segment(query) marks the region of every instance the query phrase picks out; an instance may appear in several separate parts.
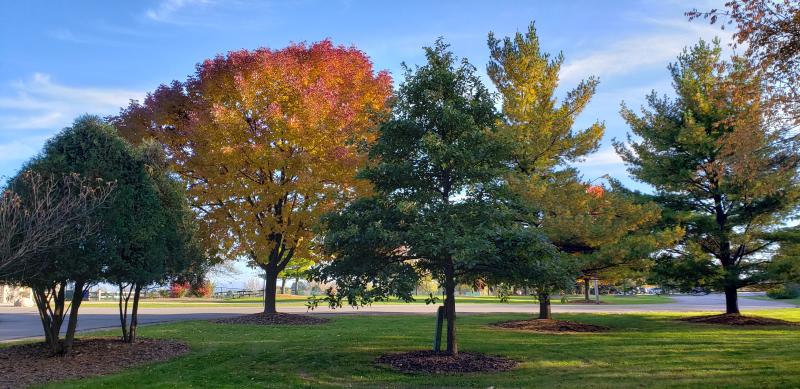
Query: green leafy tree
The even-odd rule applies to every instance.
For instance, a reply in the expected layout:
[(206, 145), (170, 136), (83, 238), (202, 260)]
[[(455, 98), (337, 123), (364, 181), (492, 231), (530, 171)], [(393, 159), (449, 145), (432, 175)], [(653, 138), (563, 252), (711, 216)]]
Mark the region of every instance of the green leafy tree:
[(294, 279), (292, 290), (292, 294), (299, 294), (298, 288), (300, 279), (305, 277), (308, 273), (308, 272), (315, 263), (313, 259), (302, 257), (294, 257), (287, 265), (284, 270), (280, 273), (279, 277), (281, 280), (281, 293), (285, 295), (285, 283), (288, 278)]
[[(136, 174), (137, 182), (129, 181), (120, 185), (119, 194), (112, 211), (105, 215), (108, 225), (116, 227), (108, 229), (108, 237), (113, 237), (115, 242), (115, 255), (110, 256), (111, 261), (105, 271), (106, 281), (116, 284), (120, 290), (119, 313), (123, 341), (135, 342), (138, 322), (138, 309), (142, 289), (152, 284), (164, 282), (189, 268), (192, 263), (203, 260), (193, 232), (193, 215), (181, 184), (167, 168), (167, 161), (160, 145), (151, 141), (146, 141), (133, 151), (141, 174)], [(133, 299), (129, 317), (128, 308), (131, 297)]]
[[(102, 224), (96, 233), (44, 255), (39, 267), (28, 274), (24, 271), (19, 274), (23, 284), (31, 286), (41, 318), (46, 340), (54, 354), (70, 354), (78, 318), (78, 312), (84, 291), (104, 278), (103, 272), (118, 254), (118, 248), (125, 244), (126, 234), (133, 227), (125, 223), (131, 218), (118, 221), (114, 219), (127, 209), (123, 205), (138, 201), (148, 201), (138, 197), (136, 190), (141, 188), (140, 183), (146, 181), (146, 173), (133, 154), (131, 149), (115, 132), (113, 128), (96, 116), (85, 116), (77, 119), (72, 126), (65, 129), (47, 142), (41, 155), (26, 165), (25, 169), (47, 176), (60, 177), (77, 174), (87, 179), (115, 183), (114, 196), (92, 215)], [(70, 313), (64, 340), (60, 341), (60, 331), (66, 311), (66, 287), (72, 285), (73, 293), (68, 309)]]
[(711, 284), (726, 294), (726, 313), (739, 314), (737, 288), (762, 282), (770, 256), (764, 254), (777, 243), (788, 238), (785, 223), (795, 214), (800, 196), (798, 181), (798, 143), (787, 135), (788, 127), (770, 125), (761, 108), (763, 85), (756, 72), (744, 61), (736, 58), (729, 62), (722, 61), (718, 40), (711, 44), (701, 41), (696, 46), (686, 49), (670, 67), (676, 98), (659, 97), (654, 93), (648, 97), (649, 110), (643, 109), (641, 116), (623, 106), (622, 115), (632, 129), (627, 144), (616, 142), (615, 147), (629, 167), (629, 172), (638, 180), (652, 186), (656, 190), (653, 198), (663, 206), (665, 220), (686, 229), (681, 243), (668, 252), (673, 260), (712, 263), (719, 271)]
[(496, 243), (499, 249), (497, 253), (498, 259), (495, 265), (495, 274), (499, 274), (498, 283), (511, 281), (515, 284), (531, 289), (537, 297), (539, 304), (539, 319), (552, 319), (550, 295), (570, 290), (574, 286), (574, 282), (579, 273), (578, 264), (571, 256), (559, 252), (537, 229), (530, 227), (505, 228)]
[(497, 182), (503, 167), (498, 156), (500, 150), (492, 134), (496, 121), (494, 102), (469, 63), (454, 56), (440, 39), (433, 47), (425, 49), (427, 64), (412, 70), (408, 68), (394, 103), (392, 118), (380, 126), (377, 141), (370, 151), (370, 165), (360, 174), (374, 185), (374, 196), (352, 202), (346, 209), (328, 217), (324, 241), (327, 252), (335, 259), (318, 273), (318, 278), (336, 279), (337, 291), (331, 302), (338, 305), (345, 297), (350, 304), (367, 303), (394, 295), (409, 301), (421, 274), (432, 274), (444, 288), (446, 297), (444, 303), (447, 321), (447, 354), (457, 355), (455, 289), (458, 282), (470, 283), (490, 270), (484, 260), (492, 252), (497, 212), (493, 205), (491, 186)]

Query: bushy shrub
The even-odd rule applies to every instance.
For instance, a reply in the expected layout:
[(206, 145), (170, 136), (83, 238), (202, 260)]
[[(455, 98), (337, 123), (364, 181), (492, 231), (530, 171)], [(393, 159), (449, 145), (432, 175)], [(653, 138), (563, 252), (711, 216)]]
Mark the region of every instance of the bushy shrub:
[(191, 288), (188, 282), (179, 283), (174, 281), (170, 286), (170, 297), (175, 298), (180, 298), (185, 297), (188, 292), (189, 292)]
[(800, 297), (800, 284), (787, 284), (780, 288), (770, 290), (767, 292), (767, 296), (774, 299), (792, 299)]
[(214, 290), (214, 285), (211, 281), (205, 280), (201, 285), (194, 288), (192, 294), (197, 297), (212, 297)]

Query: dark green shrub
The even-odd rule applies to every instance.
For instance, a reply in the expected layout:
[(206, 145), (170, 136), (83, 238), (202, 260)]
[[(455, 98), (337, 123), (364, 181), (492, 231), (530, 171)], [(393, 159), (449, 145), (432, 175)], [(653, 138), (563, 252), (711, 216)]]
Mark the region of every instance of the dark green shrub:
[(770, 290), (767, 292), (767, 296), (774, 299), (792, 299), (800, 297), (800, 284), (789, 283), (780, 288)]

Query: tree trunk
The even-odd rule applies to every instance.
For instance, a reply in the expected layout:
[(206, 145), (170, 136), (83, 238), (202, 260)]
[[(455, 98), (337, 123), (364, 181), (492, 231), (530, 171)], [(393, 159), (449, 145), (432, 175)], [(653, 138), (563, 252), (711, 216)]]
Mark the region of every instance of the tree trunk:
[(65, 284), (60, 284), (56, 283), (50, 287), (34, 287), (33, 290), (35, 300), (44, 331), (46, 341), (51, 351), (52, 355), (60, 355), (64, 352), (60, 339), (60, 331), (63, 323), (65, 304)]
[(281, 280), (281, 294), (285, 294), (285, 289), (286, 279), (288, 278), (284, 277)]
[(294, 295), (299, 295), (299, 277), (298, 275), (295, 279), (294, 285), (292, 286)]
[(584, 283), (584, 296), (586, 301), (590, 301), (590, 291), (589, 278), (585, 278), (583, 279)]
[(549, 293), (544, 293), (540, 292), (538, 295), (539, 303), (539, 319), (552, 319), (551, 308), (551, 304), (550, 297)]
[(128, 331), (127, 333), (128, 324), (127, 315), (128, 309), (129, 293), (127, 297), (124, 292), (125, 292), (125, 288), (123, 284), (119, 284), (119, 294), (120, 292), (118, 303), (119, 309), (119, 313), (122, 335), (122, 340), (127, 342), (128, 336)]
[(140, 298), (142, 286), (139, 284), (135, 284), (134, 297), (130, 320), (130, 327), (128, 333), (128, 339), (126, 340), (129, 344), (135, 342), (138, 323), (138, 309)]
[(60, 350), (59, 339), (60, 325), (58, 325), (58, 332), (53, 334), (53, 329), (55, 326), (54, 317), (50, 316), (48, 307), (49, 299), (47, 292), (44, 288), (33, 288), (33, 293), (37, 308), (43, 328), (46, 342), (49, 346), (53, 355), (57, 354)]
[(726, 285), (724, 289), (726, 301), (726, 314), (740, 314), (738, 303), (738, 297), (737, 290), (736, 286)]
[(85, 283), (81, 281), (76, 281), (74, 287), (74, 293), (71, 301), (69, 318), (66, 332), (64, 340), (63, 351), (63, 356), (69, 356), (71, 355), (75, 332), (76, 331), (78, 316), (78, 311), (83, 299), (83, 291)]
[(278, 272), (273, 269), (265, 268), (265, 277), (264, 300), (264, 313), (276, 313), (276, 303), (277, 281)]
[(454, 356), (458, 354), (458, 350), (456, 332), (456, 321), (455, 298), (455, 274), (453, 260), (448, 258), (445, 271), (445, 286), (446, 298), (444, 303), (445, 309), (445, 313), (447, 320), (447, 337), (446, 341), (447, 345), (446, 350), (446, 354)]

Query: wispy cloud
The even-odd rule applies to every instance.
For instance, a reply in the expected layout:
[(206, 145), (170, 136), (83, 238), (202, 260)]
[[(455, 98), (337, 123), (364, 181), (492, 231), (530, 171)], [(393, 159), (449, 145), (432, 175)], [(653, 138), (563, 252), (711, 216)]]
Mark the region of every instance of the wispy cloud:
[(143, 99), (144, 93), (140, 91), (112, 88), (82, 87), (66, 86), (53, 81), (50, 75), (39, 73), (35, 73), (30, 79), (11, 83), (12, 94), (5, 96), (0, 96), (0, 130), (43, 129), (57, 129), (69, 124), (77, 116), (84, 113), (109, 114), (114, 113), (121, 107), (127, 105), (130, 99)]
[(145, 15), (148, 19), (159, 22), (178, 22), (176, 15), (181, 11), (191, 6), (212, 4), (212, 0), (162, 0), (156, 7), (145, 10)]
[(583, 161), (576, 164), (581, 167), (598, 167), (619, 166), (623, 166), (624, 162), (613, 148), (606, 148), (586, 157)]
[(17, 139), (15, 139), (5, 143), (0, 143), (0, 162), (24, 160), (32, 156), (37, 154), (48, 137), (46, 136), (34, 136)]
[(646, 68), (657, 66), (663, 67), (675, 58), (684, 48), (697, 42), (700, 37), (709, 40), (719, 35), (723, 43), (727, 43), (729, 39), (716, 28), (712, 26), (689, 22), (684, 19), (657, 19), (637, 15), (632, 17), (654, 29), (650, 34), (642, 35), (637, 31), (637, 36), (619, 41), (610, 46), (590, 53), (567, 62), (561, 69), (561, 79), (567, 82), (574, 82), (592, 75), (604, 78), (628, 74)]
[(77, 34), (70, 29), (60, 28), (58, 29), (52, 30), (47, 33), (49, 36), (57, 40), (65, 42), (81, 44), (99, 45), (110, 46), (122, 46), (127, 45), (123, 42), (104, 38), (94, 35), (89, 35)]

